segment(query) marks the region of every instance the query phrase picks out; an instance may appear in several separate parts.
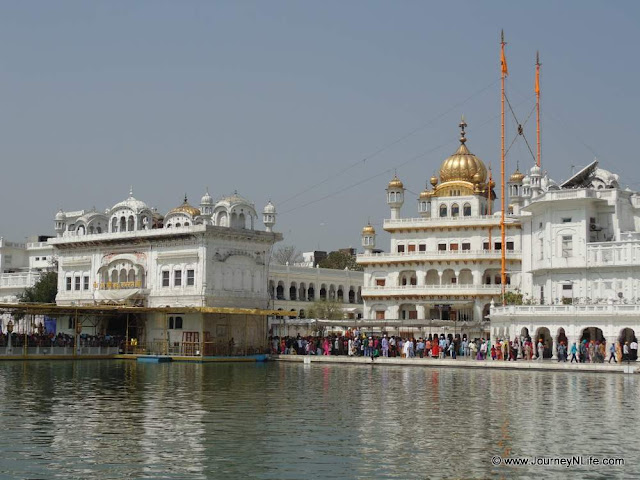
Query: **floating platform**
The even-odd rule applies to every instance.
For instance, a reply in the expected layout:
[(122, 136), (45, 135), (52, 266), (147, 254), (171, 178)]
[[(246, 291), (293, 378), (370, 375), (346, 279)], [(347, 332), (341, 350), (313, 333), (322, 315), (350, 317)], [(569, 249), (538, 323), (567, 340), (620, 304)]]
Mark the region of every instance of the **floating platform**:
[(138, 362), (147, 363), (168, 363), (173, 361), (172, 357), (168, 356), (138, 356), (137, 359)]

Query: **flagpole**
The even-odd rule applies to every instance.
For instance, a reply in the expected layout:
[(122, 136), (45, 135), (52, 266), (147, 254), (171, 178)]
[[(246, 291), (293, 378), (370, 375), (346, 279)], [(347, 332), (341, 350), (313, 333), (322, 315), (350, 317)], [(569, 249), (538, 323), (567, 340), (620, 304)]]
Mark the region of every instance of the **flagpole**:
[(501, 218), (500, 222), (501, 234), (501, 281), (502, 303), (506, 304), (505, 296), (506, 282), (506, 260), (505, 237), (505, 210), (506, 206), (505, 197), (505, 80), (508, 73), (505, 54), (505, 49), (504, 32), (502, 29), (501, 34)]
[(541, 168), (541, 152), (540, 129), (540, 85), (539, 78), (540, 72), (539, 51), (536, 54), (536, 77), (535, 82), (536, 104), (536, 112), (537, 134), (537, 166)]

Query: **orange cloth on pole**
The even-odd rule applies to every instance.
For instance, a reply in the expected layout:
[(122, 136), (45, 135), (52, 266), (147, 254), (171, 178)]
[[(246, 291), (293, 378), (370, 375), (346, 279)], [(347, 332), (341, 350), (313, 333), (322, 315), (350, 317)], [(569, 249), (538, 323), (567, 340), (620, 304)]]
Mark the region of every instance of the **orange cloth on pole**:
[(536, 74), (535, 81), (534, 91), (536, 94), (540, 93), (539, 74), (539, 69), (537, 66), (536, 70)]
[(501, 59), (502, 73), (506, 76), (508, 76), (508, 68), (505, 54), (504, 47), (505, 44), (503, 42), (501, 52)]

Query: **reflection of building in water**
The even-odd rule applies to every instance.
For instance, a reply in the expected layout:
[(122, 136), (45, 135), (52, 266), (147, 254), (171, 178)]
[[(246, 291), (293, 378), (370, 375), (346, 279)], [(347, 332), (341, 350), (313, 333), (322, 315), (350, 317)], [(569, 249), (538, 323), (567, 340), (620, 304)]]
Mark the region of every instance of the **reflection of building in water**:
[(495, 185), (485, 164), (470, 152), (466, 144), (465, 120), (460, 123), (461, 130), (460, 145), (457, 151), (442, 163), (438, 177), (433, 175), (428, 186), (419, 196), (417, 203), (419, 218), (407, 218), (400, 216), (405, 194), (404, 184), (395, 176), (386, 188), (387, 202), (391, 209), (391, 218), (384, 221), (383, 229), (391, 234), (390, 253), (374, 253), (376, 242), (375, 228), (368, 224), (362, 231), (362, 245), (366, 253), (358, 256), (358, 263), (365, 267), (363, 294), (365, 319), (380, 325), (412, 325), (420, 327), (420, 334), (428, 333), (430, 326), (434, 333), (468, 334), (474, 337), (484, 336), (488, 326), (486, 319), (492, 299), (498, 301), (501, 295), (501, 248), (507, 249), (508, 274), (507, 278), (508, 290), (518, 283), (521, 258), (520, 247), (520, 224), (516, 217), (508, 214), (505, 246), (500, 243), (500, 216), (494, 209)]
[(534, 165), (529, 174), (510, 184), (511, 203), (522, 224), (522, 277), (521, 290), (525, 305), (496, 306), (491, 312), (491, 331), (493, 338), (529, 336), (546, 342), (545, 355), (555, 357), (559, 341), (567, 345), (584, 340), (606, 341), (608, 345), (619, 341), (631, 343), (640, 330), (640, 194), (620, 187), (618, 176), (598, 167), (595, 161), (559, 185)]
[[(140, 431), (138, 432), (140, 452), (143, 463), (142, 472), (153, 477), (166, 475), (177, 478), (192, 478), (207, 479), (205, 472), (206, 453), (204, 444), (207, 440), (205, 426), (205, 417), (212, 414), (205, 409), (202, 389), (203, 371), (202, 367), (183, 364), (178, 368), (164, 366), (160, 374), (154, 369), (139, 365), (141, 376), (145, 377), (145, 384), (153, 385), (141, 401)], [(182, 384), (183, 388), (176, 388), (177, 384)]]

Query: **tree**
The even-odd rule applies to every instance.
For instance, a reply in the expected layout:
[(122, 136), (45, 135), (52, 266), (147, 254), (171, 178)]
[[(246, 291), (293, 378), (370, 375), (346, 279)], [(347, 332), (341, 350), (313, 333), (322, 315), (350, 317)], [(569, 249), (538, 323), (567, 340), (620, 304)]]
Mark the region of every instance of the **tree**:
[(364, 269), (361, 265), (357, 264), (355, 258), (351, 255), (347, 253), (338, 251), (333, 251), (324, 259), (317, 264), (322, 268), (337, 269), (343, 270), (346, 268), (350, 270), (361, 271)]
[(505, 301), (505, 305), (522, 305), (523, 303), (523, 295), (518, 291), (509, 291), (505, 293), (504, 297)]
[(288, 245), (284, 245), (275, 250), (273, 254), (273, 258), (274, 262), (283, 265), (287, 264), (292, 265), (302, 261), (302, 254), (293, 246)]
[(316, 300), (305, 316), (309, 318), (336, 320), (344, 319), (344, 312), (341, 303), (335, 300)]
[(47, 272), (42, 274), (39, 280), (31, 287), (26, 288), (18, 297), (18, 301), (22, 303), (55, 303), (55, 299), (57, 294), (57, 285), (58, 277), (56, 272)]

